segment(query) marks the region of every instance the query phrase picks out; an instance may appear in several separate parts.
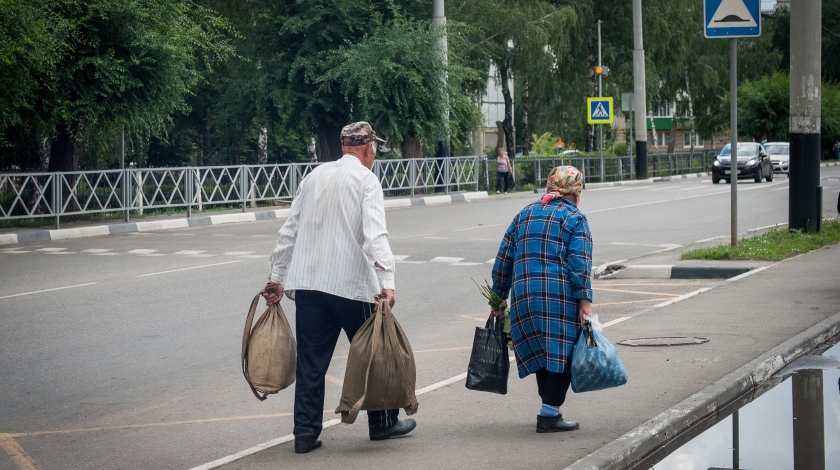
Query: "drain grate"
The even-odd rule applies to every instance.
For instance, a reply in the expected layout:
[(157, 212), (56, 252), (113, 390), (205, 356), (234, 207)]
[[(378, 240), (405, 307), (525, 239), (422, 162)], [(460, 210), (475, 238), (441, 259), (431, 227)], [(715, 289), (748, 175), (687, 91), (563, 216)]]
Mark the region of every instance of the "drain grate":
[(618, 342), (618, 344), (635, 347), (640, 346), (668, 346), (689, 345), (700, 344), (708, 342), (709, 338), (691, 337), (658, 337), (656, 338), (644, 338), (624, 340)]

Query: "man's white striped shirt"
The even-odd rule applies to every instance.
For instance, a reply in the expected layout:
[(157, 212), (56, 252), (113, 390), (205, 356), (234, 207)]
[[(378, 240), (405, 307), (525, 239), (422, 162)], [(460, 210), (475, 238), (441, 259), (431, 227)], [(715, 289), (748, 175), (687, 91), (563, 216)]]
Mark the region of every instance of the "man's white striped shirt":
[(270, 261), (270, 280), (283, 285), (290, 298), (294, 299), (294, 290), (315, 290), (354, 300), (373, 302), (373, 297), (384, 288), (394, 289), (395, 262), (387, 239), (383, 192), (379, 179), (354, 156), (345, 154), (340, 160), (318, 166), (301, 182), (299, 192), (292, 203), (290, 216), (279, 231), (279, 237)]

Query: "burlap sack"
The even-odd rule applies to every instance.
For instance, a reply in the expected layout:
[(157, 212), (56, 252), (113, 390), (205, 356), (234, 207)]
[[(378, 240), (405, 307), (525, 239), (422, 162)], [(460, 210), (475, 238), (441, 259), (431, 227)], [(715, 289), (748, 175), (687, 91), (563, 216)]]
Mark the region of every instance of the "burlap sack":
[(415, 394), (416, 368), (412, 349), (406, 336), (392, 313), (387, 300), (380, 300), (378, 311), (368, 319), (355, 335), (350, 348), (344, 380), (341, 401), (335, 413), (341, 413), (343, 423), (354, 423), (360, 410), (386, 410), (404, 408), (407, 415), (416, 413), (418, 404)]
[(296, 342), (284, 312), (279, 304), (267, 308), (251, 330), (251, 327), (257, 306), (261, 298), (261, 292), (253, 299), (246, 321), (242, 342), (242, 363), (243, 373), (254, 395), (261, 401), (266, 399), (268, 395), (284, 389), (296, 381)]

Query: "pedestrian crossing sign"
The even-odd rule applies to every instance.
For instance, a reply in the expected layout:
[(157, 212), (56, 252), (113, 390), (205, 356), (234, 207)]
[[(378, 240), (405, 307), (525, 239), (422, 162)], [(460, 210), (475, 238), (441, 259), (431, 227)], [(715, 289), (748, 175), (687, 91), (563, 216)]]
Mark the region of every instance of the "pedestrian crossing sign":
[(760, 36), (761, 30), (761, 0), (704, 0), (704, 33), (706, 38), (721, 38), (754, 37)]
[(587, 107), (588, 111), (587, 120), (588, 124), (612, 124), (614, 119), (613, 110), (613, 102), (612, 97), (591, 97), (587, 99)]

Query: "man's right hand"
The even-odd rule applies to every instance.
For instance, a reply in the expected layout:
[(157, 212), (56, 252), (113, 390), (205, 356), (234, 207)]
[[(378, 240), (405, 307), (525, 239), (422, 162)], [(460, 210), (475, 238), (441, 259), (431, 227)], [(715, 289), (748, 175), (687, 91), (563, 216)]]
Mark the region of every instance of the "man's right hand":
[(266, 285), (262, 294), (266, 301), (266, 306), (272, 306), (278, 304), (282, 300), (284, 293), (284, 286), (280, 284), (269, 281)]

